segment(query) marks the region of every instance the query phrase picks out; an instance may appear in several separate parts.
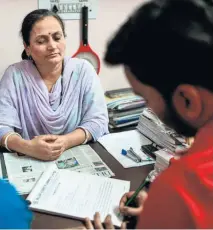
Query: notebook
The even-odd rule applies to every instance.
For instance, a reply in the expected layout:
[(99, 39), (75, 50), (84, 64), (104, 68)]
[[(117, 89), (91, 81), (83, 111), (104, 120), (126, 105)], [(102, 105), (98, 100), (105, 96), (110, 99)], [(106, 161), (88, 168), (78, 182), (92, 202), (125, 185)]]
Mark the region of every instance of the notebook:
[(110, 98), (116, 98), (130, 95), (134, 95), (132, 88), (120, 88), (122, 89), (118, 89), (107, 91), (105, 92), (105, 96), (109, 97)]
[(47, 213), (55, 215), (73, 218), (82, 220), (87, 217), (93, 220), (94, 212), (100, 212), (102, 222), (108, 214), (111, 214), (113, 223), (114, 225), (120, 227), (122, 220), (122, 216), (118, 214), (118, 208), (120, 200), (124, 193), (128, 192), (130, 188), (130, 182), (111, 178), (100, 177), (93, 175), (75, 172), (76, 171), (62, 170), (58, 169), (55, 165), (52, 165), (44, 172), (27, 198), (30, 203), (30, 209), (36, 211)]

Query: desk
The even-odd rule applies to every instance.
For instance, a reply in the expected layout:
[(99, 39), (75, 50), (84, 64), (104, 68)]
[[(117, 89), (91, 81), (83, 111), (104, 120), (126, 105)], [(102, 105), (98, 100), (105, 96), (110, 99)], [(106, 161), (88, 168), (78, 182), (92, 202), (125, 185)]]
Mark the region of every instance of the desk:
[[(111, 169), (115, 174), (115, 178), (120, 179), (127, 180), (131, 181), (131, 190), (135, 190), (139, 185), (140, 183), (147, 175), (153, 168), (153, 166), (151, 165), (136, 168), (124, 169), (119, 162), (118, 162), (98, 143), (92, 143), (91, 146), (99, 155), (103, 160)], [(34, 220), (32, 224), (32, 228), (35, 229), (62, 229), (75, 228), (83, 225), (82, 224), (81, 222), (76, 220), (65, 218), (39, 213), (34, 213)]]

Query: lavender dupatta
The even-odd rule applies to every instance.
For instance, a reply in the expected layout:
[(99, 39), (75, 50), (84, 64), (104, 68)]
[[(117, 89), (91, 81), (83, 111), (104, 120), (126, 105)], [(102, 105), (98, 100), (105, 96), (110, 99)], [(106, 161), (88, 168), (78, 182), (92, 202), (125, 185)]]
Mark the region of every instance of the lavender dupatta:
[[(107, 110), (102, 88), (101, 89), (100, 81), (91, 65), (86, 61), (80, 59), (68, 57), (64, 59), (63, 86), (61, 86), (61, 77), (58, 80), (50, 94), (37, 69), (31, 61), (25, 60), (10, 66), (5, 72), (0, 83), (0, 134), (4, 135), (4, 130), (1, 126), (7, 126), (12, 128), (21, 134), (24, 139), (32, 139), (35, 135), (48, 134), (63, 134), (70, 133), (78, 127), (86, 128), (92, 135), (95, 140), (108, 132), (108, 119)], [(62, 100), (59, 106), (61, 92), (62, 88)], [(52, 107), (56, 108), (55, 112)]]

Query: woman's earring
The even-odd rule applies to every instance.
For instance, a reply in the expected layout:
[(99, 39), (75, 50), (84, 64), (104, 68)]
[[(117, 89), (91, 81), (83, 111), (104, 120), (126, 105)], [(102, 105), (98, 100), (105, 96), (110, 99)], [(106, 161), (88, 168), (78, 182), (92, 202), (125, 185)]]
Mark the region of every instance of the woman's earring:
[(32, 56), (30, 55), (28, 55), (28, 60), (32, 60)]

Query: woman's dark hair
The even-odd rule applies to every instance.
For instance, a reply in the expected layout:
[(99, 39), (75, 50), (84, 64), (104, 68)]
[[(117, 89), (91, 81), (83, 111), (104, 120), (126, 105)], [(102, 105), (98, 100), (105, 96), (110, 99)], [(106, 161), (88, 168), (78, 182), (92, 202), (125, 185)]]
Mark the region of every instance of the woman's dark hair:
[[(58, 14), (57, 14), (52, 11), (45, 9), (38, 9), (29, 13), (24, 19), (22, 23), (21, 31), (20, 32), (23, 40), (28, 46), (30, 43), (30, 34), (33, 27), (37, 22), (45, 18), (46, 17), (51, 16), (55, 18), (60, 24), (63, 32), (64, 37), (65, 35), (65, 26), (63, 21)], [(22, 56), (21, 56), (23, 60), (25, 59), (29, 59), (29, 57), (27, 55), (25, 49), (22, 53)]]

